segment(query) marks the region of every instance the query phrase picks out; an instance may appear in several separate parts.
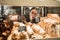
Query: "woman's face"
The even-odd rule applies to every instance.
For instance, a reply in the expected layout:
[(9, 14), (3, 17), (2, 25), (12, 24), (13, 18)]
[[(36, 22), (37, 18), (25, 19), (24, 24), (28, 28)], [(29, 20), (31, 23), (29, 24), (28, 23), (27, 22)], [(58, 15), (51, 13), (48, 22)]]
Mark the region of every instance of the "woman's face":
[(38, 10), (34, 9), (32, 11), (31, 9), (30, 17), (31, 15), (33, 19), (34, 18), (37, 16), (37, 11)]

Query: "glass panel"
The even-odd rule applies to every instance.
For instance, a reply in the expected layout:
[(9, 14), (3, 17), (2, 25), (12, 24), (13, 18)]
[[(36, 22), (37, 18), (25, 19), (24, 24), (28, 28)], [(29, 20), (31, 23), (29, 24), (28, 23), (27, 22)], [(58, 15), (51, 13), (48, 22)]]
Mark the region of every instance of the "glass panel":
[(1, 12), (1, 4), (0, 6), (0, 14)]

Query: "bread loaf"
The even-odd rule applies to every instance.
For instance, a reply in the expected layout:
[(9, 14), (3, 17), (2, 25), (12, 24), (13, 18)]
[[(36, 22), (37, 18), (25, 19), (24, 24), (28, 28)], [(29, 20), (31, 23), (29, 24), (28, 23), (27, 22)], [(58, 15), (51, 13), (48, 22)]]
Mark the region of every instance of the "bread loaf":
[(39, 25), (35, 24), (32, 26), (32, 30), (33, 29), (35, 33), (42, 34), (46, 33), (45, 32)]
[(27, 33), (30, 35), (34, 33), (32, 28), (28, 25), (27, 27), (26, 25)]
[(60, 22), (60, 18), (58, 14), (47, 14), (47, 17), (51, 19), (58, 21), (56, 22), (59, 23)]

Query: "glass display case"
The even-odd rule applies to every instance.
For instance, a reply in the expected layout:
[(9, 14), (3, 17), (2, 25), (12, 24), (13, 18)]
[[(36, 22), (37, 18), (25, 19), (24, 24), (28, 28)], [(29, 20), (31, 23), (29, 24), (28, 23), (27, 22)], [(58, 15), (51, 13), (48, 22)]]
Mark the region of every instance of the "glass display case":
[[(14, 39), (19, 40), (19, 39), (30, 39), (31, 40), (39, 39), (39, 40), (60, 40), (60, 7), (46, 7), (46, 6), (7, 6), (7, 5), (3, 5), (3, 7), (0, 6), (0, 10), (1, 12), (0, 13), (2, 12), (4, 17), (3, 23), (4, 27), (6, 27), (7, 30), (4, 31), (2, 31), (2, 34), (4, 34), (5, 37), (5, 33), (6, 33), (7, 36), (6, 37), (8, 40), (11, 39), (14, 40)], [(3, 8), (3, 11), (1, 10)], [(5, 32), (5, 33), (3, 33), (3, 32)], [(7, 31), (7, 30), (9, 30)], [(22, 33), (20, 34), (20, 33)], [(4, 37), (2, 36), (2, 37)], [(5, 39), (3, 38), (3, 39)], [(11, 27), (12, 26), (12, 27)], [(8, 28), (8, 29), (7, 28)], [(20, 29), (21, 29), (21, 30)], [(19, 30), (19, 31), (18, 31)], [(10, 32), (10, 33), (9, 32)]]

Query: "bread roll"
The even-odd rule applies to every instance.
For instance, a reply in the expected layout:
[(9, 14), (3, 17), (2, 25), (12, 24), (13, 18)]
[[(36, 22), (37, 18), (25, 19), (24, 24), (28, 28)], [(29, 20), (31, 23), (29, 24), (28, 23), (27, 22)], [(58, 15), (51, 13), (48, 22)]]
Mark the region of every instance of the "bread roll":
[(60, 22), (60, 18), (58, 14), (47, 14), (47, 17), (51, 19), (58, 21), (56, 22), (59, 23)]
[(31, 27), (28, 25), (27, 27), (26, 25), (27, 33), (30, 35), (34, 33)]
[(33, 39), (42, 39), (43, 37), (43, 36), (35, 33), (30, 37)]
[(45, 32), (39, 25), (35, 24), (32, 26), (32, 28), (34, 31), (35, 32), (39, 34), (44, 34)]

